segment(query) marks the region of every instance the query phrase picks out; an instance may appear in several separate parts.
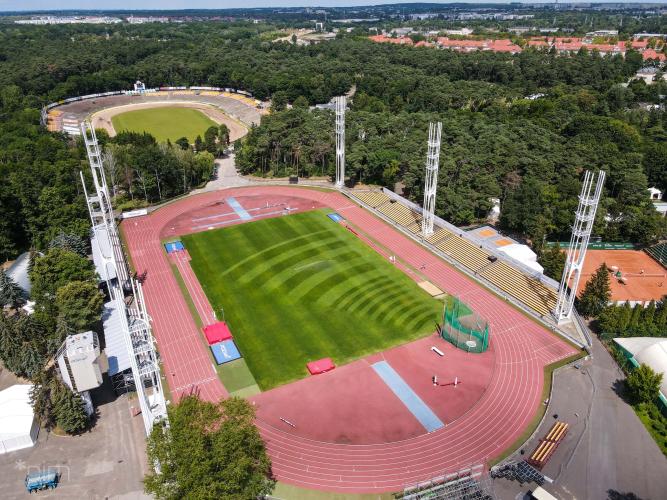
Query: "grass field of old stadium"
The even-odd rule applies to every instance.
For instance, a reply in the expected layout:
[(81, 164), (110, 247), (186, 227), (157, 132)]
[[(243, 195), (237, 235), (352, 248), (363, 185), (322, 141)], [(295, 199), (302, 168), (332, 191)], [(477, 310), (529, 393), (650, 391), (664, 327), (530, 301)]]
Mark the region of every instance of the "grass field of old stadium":
[(191, 264), (219, 319), (223, 311), (237, 344), (260, 388), (264, 390), (307, 376), (306, 362), (329, 356), (339, 365), (368, 354), (421, 337), (433, 331), (442, 309), (442, 303), (426, 293), (413, 281), (344, 227), (328, 218), (325, 211), (312, 211), (183, 236), (183, 241), (192, 258)]
[(217, 124), (200, 111), (195, 109), (173, 106), (175, 107), (160, 107), (128, 111), (111, 117), (115, 132), (127, 131), (140, 133), (145, 132), (149, 133), (159, 142), (165, 142), (169, 139), (172, 143), (182, 137), (186, 137), (192, 144), (198, 135), (202, 136), (210, 126), (217, 126)]

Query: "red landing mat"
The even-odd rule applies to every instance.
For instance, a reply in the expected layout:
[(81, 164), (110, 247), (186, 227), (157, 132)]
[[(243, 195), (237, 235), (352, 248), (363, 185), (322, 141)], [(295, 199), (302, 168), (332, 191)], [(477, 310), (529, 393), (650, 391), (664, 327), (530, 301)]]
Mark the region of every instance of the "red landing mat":
[(327, 372), (332, 370), (336, 367), (330, 358), (324, 358), (319, 360), (307, 363), (307, 368), (311, 375), (319, 374)]
[(203, 330), (209, 345), (212, 345), (216, 343), (231, 339), (232, 335), (225, 322), (219, 322), (214, 324), (206, 326)]

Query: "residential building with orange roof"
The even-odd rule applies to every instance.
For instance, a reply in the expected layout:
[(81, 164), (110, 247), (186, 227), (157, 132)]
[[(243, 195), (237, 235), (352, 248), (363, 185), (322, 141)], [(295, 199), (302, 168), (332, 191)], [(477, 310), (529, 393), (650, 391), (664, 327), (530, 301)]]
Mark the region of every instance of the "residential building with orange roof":
[(642, 52), (643, 59), (646, 60), (652, 59), (657, 60), (663, 63), (666, 59), (667, 61), (667, 57), (664, 53), (660, 52), (655, 51), (657, 50), (651, 49), (647, 49)]

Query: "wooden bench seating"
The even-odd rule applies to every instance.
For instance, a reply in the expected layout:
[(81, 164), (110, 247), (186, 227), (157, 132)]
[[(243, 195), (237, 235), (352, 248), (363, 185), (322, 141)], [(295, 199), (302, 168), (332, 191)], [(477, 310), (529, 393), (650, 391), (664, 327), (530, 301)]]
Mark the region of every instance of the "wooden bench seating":
[(396, 202), (397, 203), (389, 203), (379, 206), (378, 210), (400, 225), (406, 227), (410, 226), (411, 224), (415, 222), (412, 212), (408, 207)]
[(427, 242), (435, 246), (442, 240), (449, 237), (453, 236), (452, 232), (444, 228), (435, 228), (434, 233), (426, 239)]
[(519, 271), (511, 267), (502, 261), (499, 261), (483, 270), (480, 274), (489, 281), (505, 292), (516, 298), (526, 305), (542, 315), (548, 315), (555, 306), (557, 293), (535, 279), (530, 278)]
[(489, 254), (461, 237), (453, 236), (438, 243), (436, 247), (456, 260), (471, 270), (475, 272), (489, 263)]
[(381, 192), (377, 192), (368, 191), (364, 192), (354, 192), (354, 196), (361, 200), (364, 203), (374, 208), (389, 202), (389, 197)]

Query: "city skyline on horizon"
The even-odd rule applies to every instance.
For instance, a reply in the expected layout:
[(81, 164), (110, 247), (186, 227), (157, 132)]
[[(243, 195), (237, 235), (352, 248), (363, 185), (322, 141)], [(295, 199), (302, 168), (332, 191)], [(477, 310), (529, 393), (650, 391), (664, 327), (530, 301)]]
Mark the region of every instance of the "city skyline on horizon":
[[(281, 0), (274, 2), (267, 0), (225, 0), (221, 2), (217, 0), (145, 0), (140, 7), (134, 3), (123, 0), (103, 0), (94, 4), (88, 0), (0, 0), (0, 12), (17, 12), (79, 10), (102, 11), (130, 11), (134, 10), (139, 11), (154, 10), (158, 11), (181, 10), (215, 10), (253, 8), (299, 8), (366, 7), (382, 5), (428, 3), (435, 5), (457, 3), (482, 4), (486, 3), (509, 4), (512, 0), (474, 0), (431, 2), (417, 2), (413, 0), (317, 0), (313, 1), (303, 0)], [(563, 2), (564, 3), (620, 3), (624, 4), (639, 3), (667, 4), (667, 2), (641, 2), (629, 0), (620, 0), (616, 2), (607, 2), (603, 0)], [(522, 2), (528, 4), (551, 4), (555, 1), (538, 1), (531, 2)]]

